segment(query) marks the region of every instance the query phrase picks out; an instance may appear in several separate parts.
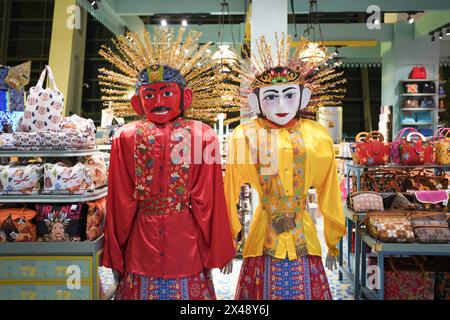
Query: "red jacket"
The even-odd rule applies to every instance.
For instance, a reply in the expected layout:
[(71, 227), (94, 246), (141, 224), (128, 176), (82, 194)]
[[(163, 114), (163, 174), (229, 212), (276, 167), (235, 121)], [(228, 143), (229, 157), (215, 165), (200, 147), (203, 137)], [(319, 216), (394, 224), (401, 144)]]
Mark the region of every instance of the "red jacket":
[[(142, 121), (130, 123), (123, 127), (113, 141), (110, 160), (108, 197), (103, 265), (118, 271), (161, 278), (175, 278), (191, 276), (207, 269), (224, 267), (233, 257), (235, 253), (223, 189), (222, 167), (220, 163), (219, 146), (216, 135), (210, 127), (199, 122), (180, 118), (170, 123), (159, 125)], [(194, 164), (194, 151), (200, 148), (208, 151), (218, 162)], [(193, 153), (189, 155), (182, 147), (184, 141)], [(179, 160), (187, 154), (191, 159), (191, 164)]]

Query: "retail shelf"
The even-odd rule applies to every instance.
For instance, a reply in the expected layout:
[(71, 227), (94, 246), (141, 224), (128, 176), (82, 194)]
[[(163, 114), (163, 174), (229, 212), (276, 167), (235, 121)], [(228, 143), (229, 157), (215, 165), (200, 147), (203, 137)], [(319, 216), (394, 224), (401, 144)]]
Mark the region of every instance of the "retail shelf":
[(440, 113), (445, 112), (448, 110), (444, 108), (442, 109), (438, 109), (439, 114)]
[(439, 80), (439, 83), (443, 84), (447, 83), (447, 80)]
[(432, 122), (424, 122), (422, 123), (399, 123), (403, 126), (427, 126), (434, 125), (434, 123)]
[(450, 169), (450, 165), (439, 165), (435, 164), (431, 165), (393, 165), (373, 166), (364, 166), (356, 164), (355, 165), (352, 161), (348, 161), (345, 165), (350, 168), (355, 169), (376, 169), (397, 168), (408, 168), (412, 169), (417, 168), (427, 168), (446, 169)]
[(103, 198), (107, 196), (107, 191), (108, 187), (106, 186), (84, 195), (58, 194), (42, 194), (44, 193), (34, 195), (28, 194), (19, 195), (13, 194), (0, 195), (0, 203), (68, 203), (81, 202), (94, 201)]
[(435, 108), (402, 108), (399, 110), (404, 111), (434, 111), (437, 109)]
[(99, 149), (93, 149), (89, 150), (30, 150), (26, 151), (16, 150), (0, 150), (0, 157), (76, 157), (87, 156), (95, 154), (99, 152)]
[(431, 96), (435, 96), (439, 94), (435, 93), (404, 93), (402, 94), (401, 95), (401, 96), (410, 97), (420, 97)]
[(417, 255), (450, 255), (450, 244), (433, 244), (411, 243), (390, 243), (382, 242), (374, 238), (367, 234), (363, 234), (362, 239), (367, 245), (377, 252), (382, 252), (385, 254), (394, 254)]
[(439, 99), (440, 98), (443, 99), (441, 98), (446, 98), (446, 94), (442, 94), (444, 95), (439, 95)]
[(72, 256), (83, 255), (87, 253), (98, 252), (103, 248), (104, 237), (103, 235), (94, 241), (59, 242), (4, 242), (0, 243), (0, 256), (12, 255), (50, 256), (58, 255), (65, 256)]
[(401, 82), (434, 82), (438, 80), (430, 79), (408, 79), (406, 80), (401, 80)]

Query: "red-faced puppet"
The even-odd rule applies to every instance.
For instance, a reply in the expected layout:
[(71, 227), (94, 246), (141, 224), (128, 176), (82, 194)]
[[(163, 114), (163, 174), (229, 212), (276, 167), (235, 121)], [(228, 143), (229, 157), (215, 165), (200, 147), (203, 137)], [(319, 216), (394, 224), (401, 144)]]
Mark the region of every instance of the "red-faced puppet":
[(138, 78), (136, 93), (131, 100), (131, 104), (136, 113), (146, 116), (147, 120), (159, 124), (163, 124), (173, 120), (182, 114), (182, 112), (190, 106), (192, 102), (192, 90), (186, 87), (186, 82), (179, 70), (161, 65), (152, 65), (141, 71)]

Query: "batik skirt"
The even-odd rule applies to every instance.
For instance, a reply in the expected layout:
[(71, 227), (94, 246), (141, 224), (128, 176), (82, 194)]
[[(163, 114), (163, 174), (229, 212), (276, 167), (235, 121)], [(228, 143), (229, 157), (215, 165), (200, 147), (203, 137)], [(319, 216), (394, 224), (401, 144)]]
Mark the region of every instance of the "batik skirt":
[(215, 292), (210, 272), (205, 271), (193, 276), (173, 279), (155, 278), (141, 275), (129, 274), (121, 281), (117, 288), (115, 296), (115, 300), (216, 300)]
[(295, 260), (283, 260), (274, 258), (270, 256), (264, 256), (245, 258), (242, 265), (235, 297), (236, 300), (331, 300), (332, 298), (326, 274), (323, 266), (321, 257), (308, 255)]

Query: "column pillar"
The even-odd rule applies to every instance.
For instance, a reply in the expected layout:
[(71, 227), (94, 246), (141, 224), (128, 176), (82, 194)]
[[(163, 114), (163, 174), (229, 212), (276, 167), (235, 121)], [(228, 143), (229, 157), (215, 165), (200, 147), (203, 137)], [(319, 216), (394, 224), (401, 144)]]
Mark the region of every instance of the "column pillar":
[[(68, 115), (70, 111), (75, 114), (81, 115), (83, 73), (84, 69), (87, 21), (87, 12), (82, 9), (67, 13), (68, 8), (77, 4), (77, 0), (60, 0), (55, 1), (51, 41), (49, 59), (49, 64), (54, 74), (58, 87), (65, 97), (64, 115)], [(81, 22), (79, 29), (75, 28), (68, 28), (67, 21), (73, 21), (72, 16), (80, 13), (79, 18)]]
[(272, 49), (276, 51), (275, 40), (275, 31), (279, 34), (283, 33), (287, 36), (288, 28), (288, 0), (279, 0), (275, 1), (271, 0), (252, 0), (251, 27), (251, 41), (252, 55), (257, 54), (256, 40), (262, 35), (264, 35), (268, 42), (272, 45)]

